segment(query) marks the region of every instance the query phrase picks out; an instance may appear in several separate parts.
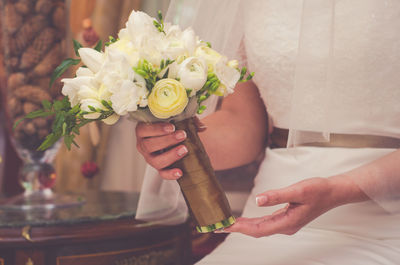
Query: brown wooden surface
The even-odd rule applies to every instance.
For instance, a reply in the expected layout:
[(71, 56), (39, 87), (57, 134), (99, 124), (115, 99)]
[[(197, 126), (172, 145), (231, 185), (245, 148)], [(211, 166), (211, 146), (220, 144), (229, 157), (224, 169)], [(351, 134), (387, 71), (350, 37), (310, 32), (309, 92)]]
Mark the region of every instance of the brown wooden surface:
[[(173, 226), (154, 226), (138, 222), (132, 219), (121, 219), (123, 220), (107, 221), (75, 225), (39, 227), (31, 227), (29, 234), (32, 242), (22, 236), (22, 227), (18, 228), (0, 229), (0, 260), (4, 258), (5, 264), (27, 265), (30, 259), (33, 263), (31, 264), (52, 265), (56, 264), (61, 265), (81, 265), (138, 264), (190, 264), (191, 255), (190, 244), (190, 230), (188, 224)], [(139, 261), (143, 263), (134, 263)]]

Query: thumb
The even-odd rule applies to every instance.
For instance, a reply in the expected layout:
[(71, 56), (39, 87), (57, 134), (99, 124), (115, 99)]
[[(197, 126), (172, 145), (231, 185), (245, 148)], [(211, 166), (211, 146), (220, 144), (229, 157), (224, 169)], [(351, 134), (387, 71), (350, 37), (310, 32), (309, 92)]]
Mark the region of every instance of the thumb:
[(256, 198), (256, 204), (259, 206), (271, 206), (286, 203), (294, 203), (299, 202), (299, 189), (297, 189), (295, 185), (284, 188), (275, 190), (271, 190), (257, 195)]

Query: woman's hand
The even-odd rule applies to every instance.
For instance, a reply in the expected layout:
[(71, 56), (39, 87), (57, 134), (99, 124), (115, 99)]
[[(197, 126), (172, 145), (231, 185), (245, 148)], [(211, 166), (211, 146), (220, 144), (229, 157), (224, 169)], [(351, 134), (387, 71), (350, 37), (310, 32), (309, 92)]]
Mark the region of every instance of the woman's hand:
[[(182, 143), (186, 138), (186, 133), (182, 130), (175, 130), (175, 126), (173, 124), (164, 122), (158, 123), (138, 123), (136, 127), (137, 149), (144, 157), (147, 163), (159, 171), (159, 173), (162, 178), (172, 180), (177, 179), (182, 176), (182, 172), (179, 168), (166, 169), (169, 166), (186, 155), (188, 151), (186, 147)], [(205, 130), (205, 126), (196, 117), (196, 125), (199, 131)]]
[(258, 206), (270, 206), (287, 203), (284, 207), (270, 215), (256, 218), (238, 218), (236, 223), (230, 227), (223, 230), (223, 232), (239, 232), (250, 236), (257, 237), (267, 236), (275, 234), (281, 234), (292, 235), (317, 217), (329, 210), (343, 204), (367, 200), (368, 198), (351, 179), (343, 175), (339, 175), (328, 178), (315, 178), (307, 179), (283, 189), (273, 190), (260, 194), (256, 198), (256, 202)]
[(174, 125), (170, 123), (139, 123), (136, 127), (137, 149), (142, 154), (146, 161), (146, 162), (159, 171), (160, 176), (166, 179), (176, 179), (182, 176), (182, 172), (179, 168), (167, 169), (166, 168), (187, 154), (188, 150), (185, 146), (179, 143), (183, 142), (186, 138), (186, 133), (181, 130), (176, 131)]

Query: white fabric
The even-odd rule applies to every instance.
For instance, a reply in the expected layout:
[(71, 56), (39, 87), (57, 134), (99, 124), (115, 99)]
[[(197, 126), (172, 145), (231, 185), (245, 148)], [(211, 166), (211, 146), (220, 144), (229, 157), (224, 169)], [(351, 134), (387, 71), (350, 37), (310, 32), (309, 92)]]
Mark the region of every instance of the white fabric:
[[(316, 219), (293, 236), (278, 235), (257, 239), (239, 234), (229, 235), (225, 242), (198, 264), (239, 264), (287, 265), (296, 264), (353, 264), (367, 265), (384, 264), (397, 264), (400, 259), (400, 242), (399, 215), (389, 214), (370, 200), (369, 202), (348, 205), (335, 208)], [(389, 149), (353, 149), (331, 148), (298, 147), (295, 153), (290, 149), (267, 149), (266, 158), (255, 181), (255, 186), (246, 204), (243, 215), (247, 217), (257, 217), (270, 214), (282, 206), (266, 207), (257, 207), (255, 203), (255, 196), (267, 190), (281, 188), (310, 177), (325, 177), (349, 170), (364, 163), (378, 158), (393, 151)]]
[[(321, 137), (328, 137), (329, 132), (340, 133), (382, 135), (400, 138), (400, 76), (398, 72), (400, 61), (400, 1), (361, 0), (341, 1), (320, 1), (262, 0), (264, 1), (246, 1), (244, 46), (249, 69), (256, 72), (254, 81), (257, 85), (276, 126), (282, 128), (293, 128), (301, 133), (311, 130), (319, 132)], [(370, 265), (377, 264), (400, 264), (400, 215), (396, 210), (389, 213), (382, 208), (386, 203), (380, 201), (381, 206), (372, 201), (342, 206), (334, 209), (319, 217), (293, 236), (276, 235), (257, 239), (240, 234), (232, 234), (211, 254), (197, 264), (269, 264), (273, 265), (334, 264)], [(271, 189), (282, 188), (310, 177), (327, 177), (350, 170), (388, 154), (395, 149), (375, 149), (371, 148), (357, 149), (335, 148), (298, 147), (294, 149), (267, 149), (266, 157), (255, 180), (255, 186), (244, 209), (243, 217), (257, 217), (273, 213), (278, 207), (256, 207), (254, 195)], [(330, 38), (333, 45), (330, 49), (319, 46)], [(368, 194), (368, 190), (359, 183), (360, 187)], [(301, 69), (308, 66), (312, 69)], [(326, 27), (332, 27), (327, 32)]]
[[(226, 56), (233, 56), (237, 50), (240, 44), (240, 38), (243, 34), (242, 20), (236, 16), (241, 10), (240, 8), (242, 3), (240, 0), (222, 0), (218, 1), (208, 0), (199, 1), (187, 0), (188, 1), (172, 0), (166, 18), (167, 22), (178, 24), (183, 29), (188, 27), (192, 27), (201, 40), (210, 42), (213, 46), (212, 47)], [(156, 170), (148, 165), (146, 169), (136, 214), (135, 218), (156, 223), (160, 222), (165, 225), (185, 222), (189, 214), (178, 184), (174, 181), (164, 180), (160, 177)], [(205, 103), (207, 108), (200, 118), (207, 116), (214, 111), (218, 101), (218, 97), (212, 95)], [(232, 14), (227, 21), (221, 21), (217, 15), (225, 12)]]

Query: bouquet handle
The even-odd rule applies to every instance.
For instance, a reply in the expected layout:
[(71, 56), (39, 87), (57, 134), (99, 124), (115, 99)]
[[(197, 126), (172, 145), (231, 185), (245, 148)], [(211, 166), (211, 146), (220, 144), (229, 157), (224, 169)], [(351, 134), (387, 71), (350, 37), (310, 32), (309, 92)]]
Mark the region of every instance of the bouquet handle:
[(187, 134), (187, 139), (183, 142), (188, 149), (188, 154), (180, 160), (174, 163), (171, 167), (176, 167), (181, 169), (183, 173), (182, 177), (177, 180), (191, 214), (197, 224), (197, 231), (203, 233), (211, 232), (215, 230), (230, 226), (236, 221), (232, 214), (230, 206), (225, 194), (220, 185), (216, 177), (209, 158), (197, 133), (197, 128), (195, 124), (194, 118), (189, 118), (181, 121), (173, 122), (178, 130), (184, 130)]

